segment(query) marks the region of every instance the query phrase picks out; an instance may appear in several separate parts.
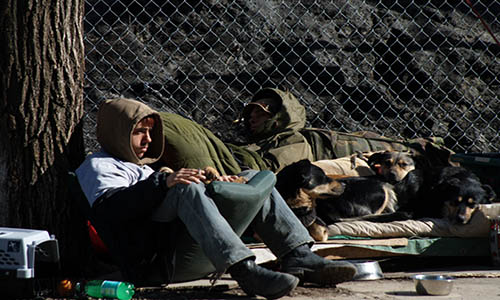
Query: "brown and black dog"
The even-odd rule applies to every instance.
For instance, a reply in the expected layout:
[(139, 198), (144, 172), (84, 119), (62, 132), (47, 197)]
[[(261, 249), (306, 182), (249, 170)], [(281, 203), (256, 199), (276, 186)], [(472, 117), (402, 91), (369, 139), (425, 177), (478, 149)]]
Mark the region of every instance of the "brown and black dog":
[(347, 177), (343, 175), (326, 175), (321, 168), (313, 164), (308, 160), (301, 160), (286, 167), (277, 173), (277, 182), (276, 187), (284, 199), (315, 240), (324, 242), (328, 237), (326, 225), (346, 218), (353, 218), (361, 216), (395, 212), (396, 197), (391, 184), (383, 182), (373, 176), (369, 177)]
[(344, 191), (344, 185), (338, 181), (326, 175), (321, 168), (314, 165), (308, 160), (301, 160), (286, 167), (277, 173), (277, 179), (276, 188), (294, 213), (308, 230), (311, 236), (317, 241), (325, 241), (329, 238), (325, 223), (321, 219), (317, 217), (316, 209), (317, 205), (316, 201), (323, 198), (328, 199), (341, 195)]
[(328, 238), (325, 224), (349, 220), (368, 220), (378, 222), (412, 219), (416, 219), (424, 217), (447, 218), (450, 222), (464, 224), (468, 222), (478, 204), (490, 203), (496, 196), (490, 186), (481, 183), (475, 174), (462, 167), (448, 166), (419, 169), (409, 152), (380, 152), (369, 157), (368, 162), (378, 175), (367, 177), (329, 177), (321, 169), (307, 160), (300, 161), (286, 167), (278, 173), (276, 187), (288, 204), (307, 228), (315, 240), (322, 241)]
[(404, 179), (409, 172), (415, 170), (416, 165), (412, 152), (388, 151), (382, 152), (376, 152), (372, 154), (368, 157), (368, 164), (375, 173), (386, 181), (392, 183), (398, 182)]

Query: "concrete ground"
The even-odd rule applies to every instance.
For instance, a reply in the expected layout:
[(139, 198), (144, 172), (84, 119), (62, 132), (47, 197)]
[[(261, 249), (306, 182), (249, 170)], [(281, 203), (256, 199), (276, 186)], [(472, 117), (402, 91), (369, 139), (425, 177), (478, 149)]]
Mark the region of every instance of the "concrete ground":
[[(383, 273), (383, 278), (374, 280), (360, 280), (342, 283), (334, 287), (322, 287), (313, 285), (299, 286), (289, 295), (280, 299), (286, 300), (324, 299), (357, 300), (361, 299), (368, 300), (382, 299), (397, 300), (435, 300), (444, 299), (483, 300), (500, 299), (500, 266), (493, 266), (490, 257), (472, 257), (468, 256), (456, 257), (435, 257), (403, 256), (401, 257), (380, 257), (376, 259), (380, 266)], [(150, 300), (158, 300), (162, 299), (177, 300), (206, 299), (214, 300), (225, 299), (256, 299), (246, 295), (229, 275), (225, 274), (213, 287), (208, 279), (183, 283), (171, 284), (161, 287), (137, 288), (133, 299)], [(430, 296), (417, 294), (412, 277), (418, 274), (433, 274), (446, 275), (455, 277), (451, 293), (446, 296)], [(267, 267), (274, 268), (272, 257), (268, 257), (257, 251), (257, 261)], [(122, 279), (107, 276), (102, 279), (118, 280)], [(59, 300), (63, 298), (45, 298), (45, 300)], [(66, 298), (66, 300), (75, 298)]]
[[(454, 299), (475, 300), (481, 300), (500, 299), (500, 267), (473, 265), (464, 265), (462, 266), (448, 266), (437, 268), (426, 266), (422, 269), (409, 272), (395, 271), (384, 272), (384, 279), (345, 282), (334, 287), (300, 286), (289, 295), (281, 298), (285, 300), (324, 299), (353, 300), (365, 299), (369, 300), (373, 299), (422, 300)], [(210, 291), (208, 280), (203, 280), (181, 284), (173, 284), (162, 290), (153, 290), (143, 289), (138, 291), (138, 299), (251, 299), (240, 290), (235, 282), (228, 277), (222, 277)], [(446, 296), (432, 296), (420, 295), (416, 293), (415, 286), (411, 277), (416, 274), (438, 274), (454, 276), (455, 280), (451, 293)]]
[[(460, 270), (462, 271), (427, 271), (415, 273), (391, 273), (385, 274), (385, 278), (381, 280), (365, 281), (356, 281), (340, 284), (339, 287), (349, 290), (352, 294), (346, 295), (338, 295), (335, 299), (398, 299), (404, 300), (415, 299), (421, 300), (432, 299), (474, 299), (479, 300), (500, 299), (500, 271), (496, 270), (480, 271)], [(415, 274), (444, 274), (454, 276), (455, 280), (450, 294), (446, 296), (436, 296), (420, 295), (416, 293), (415, 285), (410, 277)]]

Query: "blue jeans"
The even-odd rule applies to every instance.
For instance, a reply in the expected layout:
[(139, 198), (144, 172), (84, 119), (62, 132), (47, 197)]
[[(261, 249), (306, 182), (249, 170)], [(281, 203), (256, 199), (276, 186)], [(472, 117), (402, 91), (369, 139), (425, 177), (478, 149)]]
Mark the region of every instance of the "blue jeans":
[[(240, 200), (225, 199), (221, 200), (214, 200), (207, 196), (204, 184), (192, 184), (187, 185), (177, 184), (169, 190), (166, 198), (154, 214), (152, 220), (158, 222), (169, 222), (179, 218), (185, 226), (179, 230), (176, 236), (173, 277), (170, 282), (180, 282), (198, 279), (214, 272), (223, 272), (232, 265), (247, 258), (254, 257), (252, 251), (247, 248), (240, 238), (243, 233), (250, 225), (276, 257), (280, 258), (299, 245), (313, 242), (307, 231), (289, 208), (277, 190), (273, 188), (270, 196), (257, 203), (244, 203)], [(256, 171), (246, 171), (239, 175), (249, 178), (256, 174)]]

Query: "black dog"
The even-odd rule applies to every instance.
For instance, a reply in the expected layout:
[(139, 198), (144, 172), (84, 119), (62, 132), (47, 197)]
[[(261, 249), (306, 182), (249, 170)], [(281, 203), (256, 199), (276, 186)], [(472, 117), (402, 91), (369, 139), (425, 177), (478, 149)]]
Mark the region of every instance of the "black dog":
[(432, 166), (426, 161), (421, 158), (416, 163), (412, 154), (408, 152), (387, 151), (373, 154), (367, 162), (381, 180), (392, 183), (398, 199), (397, 210), (400, 216), (417, 219), (425, 217), (446, 218), (455, 223), (466, 224), (470, 219), (478, 204), (484, 204), (491, 203), (497, 197), (489, 185), (482, 184), (477, 176), (472, 172), (462, 167), (446, 165)]
[(401, 183), (395, 184), (396, 193), (402, 196), (398, 198), (402, 203), (401, 211), (406, 211), (412, 213), (412, 218), (421, 218), (425, 217), (440, 218), (447, 218), (451, 223), (464, 224), (468, 223), (479, 204), (489, 204), (496, 200), (496, 194), (489, 185), (481, 183), (479, 178), (472, 172), (466, 168), (453, 166), (440, 167), (427, 170), (417, 170), (410, 172), (407, 177)]
[(364, 217), (365, 219), (380, 220), (393, 220), (411, 218), (417, 219), (425, 217), (446, 218), (455, 223), (464, 224), (469, 221), (478, 204), (490, 203), (497, 197), (489, 185), (483, 185), (475, 174), (464, 168), (441, 163), (433, 165), (426, 157), (409, 152), (386, 151), (375, 153), (368, 158), (368, 164), (375, 172), (380, 180), (392, 183), (397, 197), (396, 213), (389, 216)]
[[(391, 180), (392, 184), (385, 181), (383, 176), (363, 177), (333, 178), (326, 175), (322, 169), (312, 164), (307, 160), (302, 160), (286, 167), (277, 174), (277, 188), (292, 209), (310, 231), (317, 231), (325, 224), (330, 224), (338, 221), (355, 220), (368, 220), (378, 222), (384, 222), (409, 219), (416, 219), (424, 217), (447, 218), (452, 222), (463, 224), (467, 223), (478, 204), (490, 203), (496, 196), (490, 186), (481, 184), (476, 175), (464, 168), (451, 166), (423, 169), (412, 169), (399, 181)], [(312, 234), (315, 239), (320, 240)]]

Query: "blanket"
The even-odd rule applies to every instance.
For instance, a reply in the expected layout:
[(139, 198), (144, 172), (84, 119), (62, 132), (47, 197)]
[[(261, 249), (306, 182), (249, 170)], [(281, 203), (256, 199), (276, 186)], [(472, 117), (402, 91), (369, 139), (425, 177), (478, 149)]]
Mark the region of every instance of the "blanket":
[(491, 223), (490, 219), (500, 215), (500, 203), (492, 204), (480, 205), (479, 209), (474, 213), (469, 223), (464, 225), (458, 224), (453, 224), (446, 220), (429, 218), (414, 220), (397, 221), (384, 223), (378, 223), (366, 221), (355, 221), (334, 223), (328, 226), (329, 236), (334, 236), (343, 235), (355, 237), (385, 238), (396, 237), (460, 237), (464, 238), (483, 237), (488, 237)]

